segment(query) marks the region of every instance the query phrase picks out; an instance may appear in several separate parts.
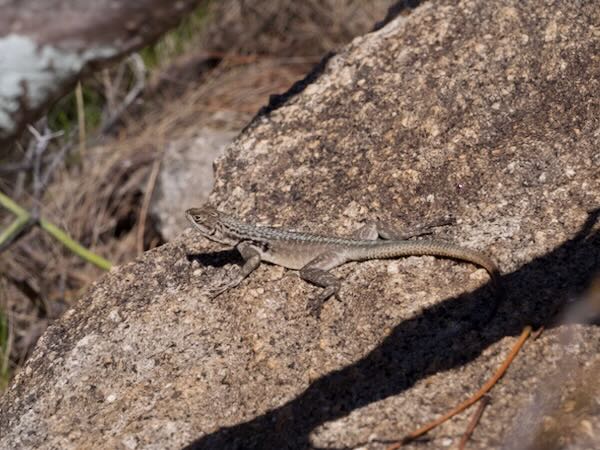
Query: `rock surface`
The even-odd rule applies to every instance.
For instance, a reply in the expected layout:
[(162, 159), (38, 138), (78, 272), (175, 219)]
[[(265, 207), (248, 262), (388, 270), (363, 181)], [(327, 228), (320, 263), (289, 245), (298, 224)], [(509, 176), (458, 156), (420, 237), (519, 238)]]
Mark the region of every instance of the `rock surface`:
[[(600, 341), (598, 326), (574, 325), (574, 338), (565, 345), (562, 327), (552, 320), (560, 307), (577, 297), (600, 267), (600, 101), (600, 11), (592, 1), (579, 3), (464, 0), (430, 2), (353, 43), (325, 62), (319, 71), (263, 112), (230, 147), (217, 166), (213, 202), (250, 220), (321, 232), (350, 233), (361, 221), (375, 217), (412, 226), (452, 214), (456, 224), (436, 231), (437, 237), (486, 251), (501, 264), (506, 297), (493, 321), (481, 329), (476, 325), (494, 299), (485, 272), (466, 264), (426, 257), (349, 264), (334, 271), (344, 280), (340, 301), (327, 302), (320, 321), (306, 314), (306, 301), (318, 291), (282, 268), (263, 265), (238, 287), (211, 301), (207, 289), (236, 272), (231, 254), (187, 231), (179, 238), (108, 274), (82, 297), (80, 304), (47, 330), (32, 357), (0, 402), (0, 448), (319, 448), (386, 448), (382, 440), (397, 438), (436, 417), (479, 388), (501, 362), (525, 324), (548, 326), (539, 339), (529, 341), (498, 385), (468, 448), (593, 448), (600, 436), (598, 369)], [(558, 407), (565, 398), (587, 398), (586, 408), (570, 403), (573, 420), (554, 435), (532, 405), (549, 396), (558, 400), (543, 404)], [(471, 413), (459, 416), (430, 433), (429, 440), (406, 446), (417, 449), (456, 446)], [(544, 391), (548, 379), (567, 373), (582, 381)]]

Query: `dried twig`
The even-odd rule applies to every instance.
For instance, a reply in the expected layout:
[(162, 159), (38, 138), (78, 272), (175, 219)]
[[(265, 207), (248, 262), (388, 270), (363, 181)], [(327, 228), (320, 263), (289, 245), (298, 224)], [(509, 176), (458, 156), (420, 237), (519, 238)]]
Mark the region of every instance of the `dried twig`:
[(84, 103), (82, 87), (81, 81), (79, 81), (76, 86), (75, 92), (77, 111), (77, 115), (79, 138), (79, 155), (80, 161), (83, 161), (84, 156), (86, 148), (86, 137), (85, 116)]
[(99, 134), (105, 134), (114, 126), (124, 113), (139, 96), (143, 91), (145, 87), (146, 69), (143, 60), (139, 54), (135, 53), (135, 54), (130, 55), (127, 61), (134, 75), (135, 81), (134, 85), (125, 97), (122, 103), (116, 107), (110, 116), (103, 123), (100, 128)]
[(32, 163), (26, 155), (23, 160), (19, 162), (15, 163), (8, 163), (0, 165), (0, 175), (7, 174), (11, 174), (11, 173), (24, 171), (32, 169)]
[(45, 187), (42, 182), (41, 177), (42, 159), (44, 154), (48, 147), (49, 142), (56, 137), (62, 136), (63, 132), (62, 131), (51, 133), (47, 125), (47, 119), (43, 118), (41, 126), (45, 129), (42, 136), (37, 129), (30, 125), (27, 127), (35, 139), (35, 144), (33, 154), (33, 197), (35, 201), (31, 215), (36, 219), (39, 215), (39, 206)]
[(9, 377), (10, 361), (10, 355), (12, 350), (14, 338), (14, 326), (11, 314), (5, 315), (0, 312), (0, 387), (0, 391), (1, 393), (4, 389)]
[(544, 325), (543, 325), (533, 332), (532, 333), (531, 337), (534, 341), (538, 339), (542, 334), (545, 328)]
[(147, 182), (143, 201), (138, 222), (137, 233), (137, 252), (139, 256), (144, 252), (144, 243), (145, 225), (152, 196), (159, 172), (160, 164), (160, 160), (158, 157), (153, 163), (151, 171)]
[[(116, 103), (115, 98), (115, 85), (111, 79), (110, 72), (107, 68), (103, 68), (101, 72), (102, 83), (103, 87), (104, 95), (106, 102), (105, 108), (108, 115), (112, 115)], [(119, 63), (119, 68), (122, 66), (123, 62)]]
[(388, 447), (387, 450), (395, 450), (408, 443), (425, 434), (475, 403), (491, 390), (498, 380), (503, 376), (525, 342), (531, 333), (531, 326), (527, 326), (523, 330), (519, 338), (502, 364), (491, 378), (475, 394), (439, 418), (425, 425), (401, 439), (400, 441)]
[[(72, 139), (68, 138), (66, 143), (55, 153), (53, 159), (47, 166), (40, 179), (41, 187), (42, 190), (45, 190), (49, 184), (55, 171), (64, 160), (67, 153), (72, 149), (73, 145)], [(76, 133), (76, 129), (72, 131)]]
[(20, 168), (16, 167), (17, 176), (14, 189), (13, 194), (15, 198), (20, 198), (23, 191), (26, 178), (25, 170), (30, 170), (33, 166), (33, 156), (35, 151), (36, 143), (33, 139), (29, 141), (27, 149), (22, 162), (17, 164), (23, 166)]
[(472, 418), (459, 443), (457, 450), (464, 450), (467, 442), (472, 434), (483, 414), (485, 407), (489, 404), (490, 400), (489, 396), (485, 395), (481, 400), (475, 413)]

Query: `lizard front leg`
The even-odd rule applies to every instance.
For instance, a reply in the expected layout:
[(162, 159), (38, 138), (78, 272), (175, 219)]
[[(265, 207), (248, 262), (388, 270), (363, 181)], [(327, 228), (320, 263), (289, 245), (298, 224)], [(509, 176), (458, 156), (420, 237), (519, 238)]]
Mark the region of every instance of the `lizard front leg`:
[(319, 317), (323, 303), (332, 296), (337, 296), (341, 286), (341, 281), (328, 271), (346, 262), (347, 258), (342, 253), (333, 251), (328, 251), (318, 256), (300, 269), (299, 275), (304, 280), (316, 285), (324, 288), (320, 294), (309, 302), (309, 309), (314, 316)]
[(244, 264), (236, 277), (229, 282), (221, 285), (216, 288), (211, 290), (212, 298), (216, 298), (221, 294), (226, 291), (237, 286), (257, 268), (261, 262), (261, 254), (254, 248), (252, 244), (245, 242), (241, 242), (236, 247), (236, 248), (244, 260)]

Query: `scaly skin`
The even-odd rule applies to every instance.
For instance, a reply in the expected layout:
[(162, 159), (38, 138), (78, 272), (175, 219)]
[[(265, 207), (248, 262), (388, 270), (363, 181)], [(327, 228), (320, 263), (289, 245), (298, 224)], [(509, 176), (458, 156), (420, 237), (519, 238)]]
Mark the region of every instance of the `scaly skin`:
[[(245, 223), (236, 218), (220, 212), (210, 206), (188, 209), (185, 214), (197, 230), (208, 239), (235, 247), (246, 261), (238, 277), (216, 291), (216, 296), (232, 287), (236, 286), (264, 261), (299, 271), (302, 279), (325, 288), (314, 303), (312, 308), (318, 315), (322, 303), (333, 295), (337, 295), (340, 287), (340, 281), (328, 271), (349, 261), (357, 261), (426, 255), (463, 260), (485, 268), (496, 286), (499, 278), (499, 270), (496, 264), (485, 254), (456, 245), (436, 240), (420, 240), (414, 241), (394, 239), (394, 234), (370, 223), (357, 232), (361, 238), (344, 238), (299, 232)], [(381, 236), (389, 240), (376, 240)]]

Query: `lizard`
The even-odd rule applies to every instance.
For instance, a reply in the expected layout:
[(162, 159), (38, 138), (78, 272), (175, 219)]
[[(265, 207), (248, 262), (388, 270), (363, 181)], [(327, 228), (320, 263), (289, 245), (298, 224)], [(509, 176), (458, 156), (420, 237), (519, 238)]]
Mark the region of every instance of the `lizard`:
[(483, 253), (439, 240), (408, 240), (412, 235), (401, 235), (381, 223), (371, 222), (364, 225), (351, 237), (347, 238), (295, 231), (247, 223), (231, 215), (226, 214), (209, 205), (186, 210), (186, 216), (196, 230), (202, 235), (212, 241), (234, 247), (242, 256), (244, 263), (238, 275), (229, 282), (221, 285), (213, 290), (214, 297), (238, 285), (256, 269), (263, 261), (298, 271), (302, 279), (323, 289), (319, 295), (310, 302), (310, 310), (318, 317), (323, 303), (332, 296), (337, 297), (342, 283), (330, 270), (351, 261), (362, 261), (366, 260), (428, 255), (465, 261), (482, 267), (487, 271), (493, 283), (497, 287), (500, 274), (498, 267), (494, 261)]

